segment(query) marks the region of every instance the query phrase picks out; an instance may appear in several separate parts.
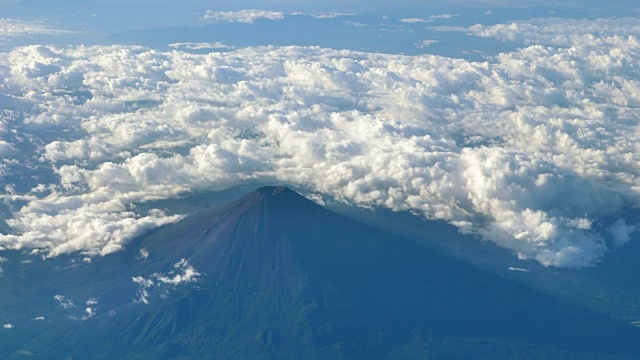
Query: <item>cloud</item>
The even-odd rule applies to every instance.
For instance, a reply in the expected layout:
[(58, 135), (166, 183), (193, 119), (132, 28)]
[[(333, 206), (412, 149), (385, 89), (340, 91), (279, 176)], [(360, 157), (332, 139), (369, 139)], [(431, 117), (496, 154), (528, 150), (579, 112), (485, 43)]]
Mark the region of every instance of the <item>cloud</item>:
[(429, 19), (451, 19), (460, 16), (459, 14), (455, 14), (443, 13), (444, 14), (439, 14), (430, 16)]
[[(162, 284), (178, 285), (184, 283), (194, 282), (198, 280), (201, 274), (196, 271), (185, 259), (180, 259), (182, 260), (174, 265), (174, 270), (168, 274), (156, 274), (152, 275)], [(181, 272), (175, 275), (175, 271)]]
[(220, 42), (208, 43), (210, 42), (200, 42), (196, 43), (192, 42), (184, 42), (182, 43), (173, 43), (168, 46), (176, 49), (197, 50), (201, 50), (218, 49), (227, 50), (234, 49), (234, 46), (226, 45)]
[(0, 18), (0, 42), (3, 42), (13, 38), (20, 37), (51, 35), (60, 35), (74, 33), (71, 31), (47, 26), (42, 22), (32, 21), (28, 21), (6, 18)]
[(9, 143), (1, 139), (0, 140), (0, 156), (4, 157), (12, 155), (16, 153), (16, 149)]
[(640, 36), (640, 19), (636, 18), (585, 19), (549, 18), (537, 18), (529, 20), (504, 24), (486, 25), (477, 24), (470, 27), (454, 27), (448, 26), (432, 27), (436, 30), (464, 32), (470, 35), (481, 37), (495, 38), (499, 40), (521, 43), (526, 45), (539, 44), (544, 45), (571, 46), (577, 42), (581, 42), (617, 36), (621, 37), (634, 36)]
[(421, 23), (428, 23), (432, 22), (436, 20), (445, 20), (454, 18), (459, 16), (459, 14), (445, 14), (447, 13), (443, 14), (432, 15), (427, 18), (404, 18), (400, 20), (401, 22), (410, 24)]
[(132, 281), (138, 285), (139, 289), (134, 300), (134, 303), (142, 303), (148, 306), (149, 302), (149, 289), (155, 285), (152, 279), (146, 279), (140, 275), (136, 277), (132, 277)]
[(624, 219), (618, 219), (613, 225), (608, 228), (608, 232), (609, 231), (613, 237), (613, 241), (616, 246), (621, 246), (627, 243), (631, 240), (630, 235), (639, 229), (635, 226), (631, 226), (627, 225)]
[(89, 319), (95, 316), (96, 313), (94, 308), (91, 307), (87, 307), (85, 310), (85, 314), (82, 319), (85, 320)]
[(354, 21), (347, 20), (343, 22), (345, 25), (359, 27), (364, 27), (368, 25), (362, 22)]
[(98, 304), (98, 303), (97, 299), (93, 298), (91, 298), (86, 301), (86, 305), (94, 305)]
[(75, 306), (72, 300), (66, 298), (65, 296), (59, 294), (54, 296), (54, 299), (61, 307), (65, 309), (69, 309), (75, 307)]
[(174, 264), (173, 269), (165, 273), (153, 273), (150, 277), (146, 278), (142, 276), (132, 277), (132, 281), (138, 285), (139, 289), (134, 299), (134, 303), (143, 303), (147, 305), (149, 304), (151, 295), (153, 290), (165, 290), (160, 296), (165, 299), (169, 290), (165, 287), (170, 284), (174, 287), (185, 283), (189, 283), (198, 281), (201, 275), (189, 263), (186, 259), (181, 259), (178, 263)]
[(13, 329), (14, 327), (15, 326), (9, 323), (7, 323), (3, 325), (3, 328), (6, 329)]
[[(181, 219), (159, 210), (138, 210), (137, 203), (169, 198), (199, 190), (216, 190), (251, 181), (289, 183), (316, 194), (362, 206), (379, 206), (422, 214), (425, 218), (443, 220), (514, 252), (520, 259), (533, 259), (547, 266), (580, 267), (596, 264), (614, 246), (627, 240), (606, 230), (640, 199), (640, 131), (636, 120), (640, 115), (640, 73), (634, 60), (640, 57), (640, 41), (633, 37), (603, 36), (592, 39), (577, 37), (570, 47), (528, 46), (479, 63), (433, 55), (407, 56), (300, 47), (262, 47), (201, 54), (123, 46), (65, 47), (26, 46), (1, 55), (5, 84), (1, 91), (24, 105), (10, 121), (20, 125), (21, 135), (36, 151), (16, 152), (20, 172), (31, 174), (25, 189), (0, 195), (13, 209), (12, 234), (0, 235), (0, 246), (11, 248), (37, 248), (49, 256), (78, 251), (94, 256), (119, 251), (134, 237), (149, 229)], [(164, 275), (169, 283), (176, 275)]]
[(203, 18), (205, 20), (219, 21), (223, 22), (252, 24), (257, 20), (261, 19), (272, 20), (280, 20), (284, 19), (285, 15), (284, 13), (264, 10), (252, 9), (246, 9), (248, 10), (232, 11), (227, 11), (229, 12), (221, 11), (207, 10)]
[(306, 196), (308, 199), (322, 206), (325, 206), (326, 204), (324, 200), (320, 194), (310, 194)]
[(355, 16), (355, 14), (351, 13), (340, 13), (331, 12), (327, 13), (323, 13), (311, 15), (313, 18), (320, 19), (330, 19), (340, 17), (346, 17)]
[(30, 246), (50, 249), (49, 256), (80, 251), (90, 255), (104, 255), (121, 250), (124, 244), (130, 239), (141, 234), (150, 229), (180, 220), (181, 216), (167, 216), (158, 210), (142, 217), (127, 210), (121, 199), (107, 200), (101, 196), (110, 196), (106, 193), (89, 195), (89, 198), (79, 197), (66, 197), (62, 199), (58, 198), (58, 194), (51, 195), (37, 202), (33, 202), (14, 215), (14, 219), (10, 219), (6, 222), (21, 234), (19, 235), (0, 235), (4, 242), (12, 242), (19, 246), (28, 242)]
[(419, 23), (425, 23), (432, 22), (433, 20), (418, 18), (404, 18), (400, 20), (401, 22), (410, 24)]
[(149, 252), (146, 248), (142, 248), (144, 249), (140, 249), (139, 254), (140, 254), (139, 259), (144, 262), (145, 261), (149, 258), (150, 253)]
[(439, 42), (438, 40), (433, 40), (428, 39), (420, 41), (419, 41), (415, 44), (416, 48), (421, 49), (426, 48), (430, 46)]

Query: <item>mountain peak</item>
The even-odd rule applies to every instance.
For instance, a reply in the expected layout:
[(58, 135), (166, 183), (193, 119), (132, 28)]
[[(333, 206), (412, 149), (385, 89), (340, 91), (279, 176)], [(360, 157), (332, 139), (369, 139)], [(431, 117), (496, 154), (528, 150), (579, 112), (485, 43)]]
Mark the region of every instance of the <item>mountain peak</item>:
[(152, 252), (163, 253), (167, 257), (188, 259), (196, 268), (209, 274), (220, 273), (221, 269), (227, 269), (222, 276), (232, 274), (234, 278), (241, 269), (230, 265), (238, 259), (246, 259), (242, 263), (242, 270), (259, 268), (273, 263), (271, 254), (279, 254), (283, 267), (290, 254), (280, 254), (280, 251), (289, 247), (291, 241), (300, 241), (297, 237), (290, 238), (285, 235), (297, 230), (300, 224), (308, 224), (318, 221), (325, 221), (334, 214), (286, 186), (262, 186), (244, 196), (222, 207), (207, 209), (192, 215), (175, 225), (174, 230), (181, 233), (181, 241), (175, 241), (173, 236), (148, 237), (141, 246)]
[(258, 193), (266, 195), (277, 195), (283, 193), (295, 193), (294, 191), (289, 188), (285, 186), (264, 186), (257, 189), (256, 190)]
[(273, 210), (273, 206), (289, 208), (290, 209), (299, 208), (317, 207), (317, 204), (316, 204), (297, 192), (285, 186), (262, 186), (238, 201), (238, 203), (246, 205), (251, 204), (257, 204), (264, 201), (270, 203)]

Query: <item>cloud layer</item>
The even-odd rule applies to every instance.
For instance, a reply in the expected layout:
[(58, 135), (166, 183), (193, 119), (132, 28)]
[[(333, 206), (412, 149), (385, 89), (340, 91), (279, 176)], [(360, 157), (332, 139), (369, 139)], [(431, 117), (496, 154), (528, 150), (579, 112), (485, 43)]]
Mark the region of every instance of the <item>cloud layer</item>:
[[(15, 211), (8, 223), (16, 233), (0, 236), (1, 246), (39, 248), (51, 255), (76, 251), (96, 255), (119, 250), (133, 237), (153, 227), (178, 220), (160, 211), (138, 212), (134, 203), (171, 197), (194, 190), (219, 189), (255, 179), (295, 184), (354, 204), (382, 206), (451, 222), (464, 232), (473, 233), (513, 251), (522, 259), (534, 259), (545, 265), (564, 267), (588, 266), (598, 262), (610, 249), (628, 242), (636, 227), (622, 219), (621, 210), (639, 203), (640, 187), (640, 89), (640, 41), (634, 37), (577, 37), (566, 48), (551, 48), (534, 45), (481, 63), (430, 55), (408, 56), (363, 53), (316, 48), (283, 47), (249, 48), (226, 53), (192, 54), (178, 51), (162, 52), (140, 47), (22, 47), (0, 56), (0, 94), (15, 104), (15, 109), (0, 118), (5, 124), (5, 148), (14, 148), (6, 173), (32, 173), (32, 190), (20, 190), (9, 176), (4, 180), (9, 186), (3, 198)], [(34, 157), (21, 149), (34, 147)]]
[(442, 26), (432, 28), (436, 30), (463, 32), (474, 36), (494, 38), (503, 41), (508, 41), (532, 45), (546, 45), (571, 46), (577, 42), (581, 42), (617, 36), (640, 36), (640, 19), (636, 18), (583, 19), (551, 18), (537, 18), (529, 20), (503, 24), (487, 25), (477, 24), (470, 27)]

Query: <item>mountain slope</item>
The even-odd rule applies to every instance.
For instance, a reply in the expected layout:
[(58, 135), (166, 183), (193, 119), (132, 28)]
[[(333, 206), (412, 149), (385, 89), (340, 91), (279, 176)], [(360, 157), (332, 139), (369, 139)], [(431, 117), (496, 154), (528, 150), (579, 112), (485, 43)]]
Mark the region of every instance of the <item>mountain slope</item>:
[(637, 344), (638, 329), (600, 316), (510, 282), (329, 211), (284, 187), (263, 187), (222, 208), (206, 210), (134, 241), (124, 252), (95, 260), (90, 264), (53, 272), (46, 285), (72, 299), (97, 298), (95, 314), (82, 321), (69, 321), (69, 309), (58, 307), (53, 322), (42, 328), (15, 328), (10, 337), (0, 340), (0, 349), (19, 359), (18, 349), (46, 357), (139, 358), (294, 359), (304, 358), (335, 359), (339, 358), (370, 359), (411, 356), (441, 358), (513, 358), (515, 354), (553, 358), (633, 358), (640, 350)]

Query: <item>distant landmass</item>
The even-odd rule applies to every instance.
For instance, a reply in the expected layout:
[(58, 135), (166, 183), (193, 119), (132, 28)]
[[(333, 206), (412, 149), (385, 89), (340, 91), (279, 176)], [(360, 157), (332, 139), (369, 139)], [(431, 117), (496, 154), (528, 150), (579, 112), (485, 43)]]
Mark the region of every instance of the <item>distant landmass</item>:
[(6, 252), (0, 284), (5, 294), (0, 300), (0, 321), (6, 324), (0, 339), (0, 358), (99, 359), (637, 359), (640, 354), (640, 330), (515, 283), (457, 260), (424, 248), (409, 241), (328, 210), (285, 187), (262, 187), (227, 205), (198, 212), (173, 225), (166, 226), (133, 241), (121, 253), (90, 259), (70, 255), (42, 261), (18, 252)]

